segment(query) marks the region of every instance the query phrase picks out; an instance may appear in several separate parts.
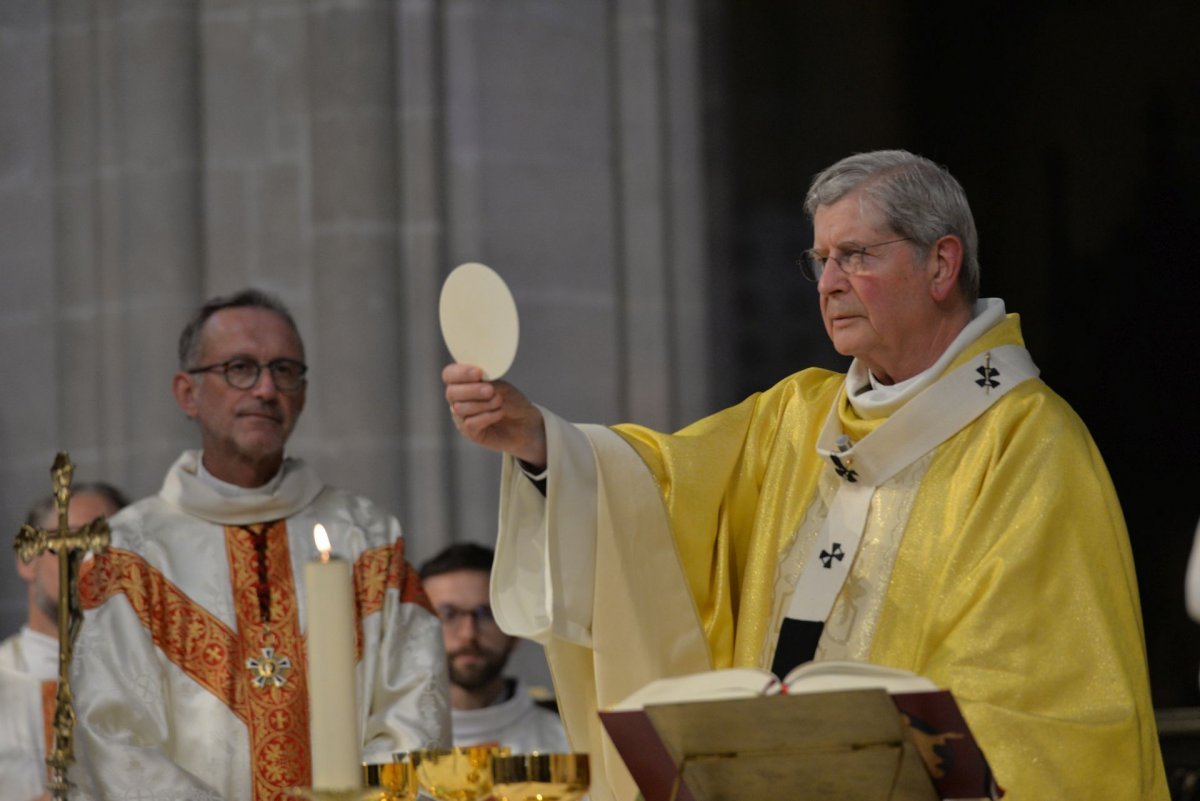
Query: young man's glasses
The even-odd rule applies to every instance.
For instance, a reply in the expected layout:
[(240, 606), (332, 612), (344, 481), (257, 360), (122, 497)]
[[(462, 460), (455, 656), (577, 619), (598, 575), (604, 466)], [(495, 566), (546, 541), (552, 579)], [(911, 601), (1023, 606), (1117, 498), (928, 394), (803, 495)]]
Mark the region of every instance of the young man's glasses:
[(485, 604), (471, 609), (463, 609), (450, 605), (439, 605), (436, 609), (437, 615), (446, 628), (455, 628), (468, 618), (472, 619), (477, 629), (490, 628), (498, 628), (490, 606)]

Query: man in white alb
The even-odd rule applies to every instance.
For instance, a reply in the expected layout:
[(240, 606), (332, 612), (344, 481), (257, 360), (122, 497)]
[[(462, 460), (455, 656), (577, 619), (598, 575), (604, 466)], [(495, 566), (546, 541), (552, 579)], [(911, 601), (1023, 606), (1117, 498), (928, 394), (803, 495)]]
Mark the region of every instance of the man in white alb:
[(494, 557), (492, 549), (473, 543), (458, 543), (448, 547), (420, 566), (420, 574), (427, 594), (442, 623), (449, 675), (454, 745), (494, 745), (510, 748), (513, 753), (561, 753), (570, 751), (559, 715), (536, 704), (522, 681), (504, 676), (504, 667), (520, 640), (501, 632), (492, 614), (489, 597), (489, 580)]
[(1123, 518), (1106, 469), (1082, 421), (1038, 377), (1015, 316), (997, 299), (980, 300), (976, 229), (963, 189), (944, 168), (902, 150), (851, 155), (816, 175), (806, 198), (815, 238), (800, 267), (815, 285), (826, 331), (838, 352), (854, 358), (846, 375), (810, 368), (670, 436), (637, 426), (573, 426), (532, 403), (505, 382), (485, 382), (477, 367), (455, 364), (445, 368), (446, 397), (460, 433), (506, 455), (491, 603), (504, 630), (545, 643), (571, 743), (595, 758), (593, 798), (633, 798), (628, 774), (605, 748), (595, 714), (652, 679), (729, 666), (770, 667), (780, 674), (808, 658), (870, 661), (919, 673), (953, 692), (1010, 801), (1050, 798), (1168, 798), (1150, 698), (1136, 581)]

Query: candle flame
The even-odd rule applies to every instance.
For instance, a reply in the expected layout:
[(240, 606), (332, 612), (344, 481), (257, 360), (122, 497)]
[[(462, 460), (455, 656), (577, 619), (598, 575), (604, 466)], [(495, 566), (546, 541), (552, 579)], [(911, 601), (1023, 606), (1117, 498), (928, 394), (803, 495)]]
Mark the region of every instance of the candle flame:
[(322, 561), (328, 561), (330, 556), (331, 544), (325, 529), (322, 524), (318, 523), (314, 527), (313, 534), (315, 543), (317, 548), (320, 552)]

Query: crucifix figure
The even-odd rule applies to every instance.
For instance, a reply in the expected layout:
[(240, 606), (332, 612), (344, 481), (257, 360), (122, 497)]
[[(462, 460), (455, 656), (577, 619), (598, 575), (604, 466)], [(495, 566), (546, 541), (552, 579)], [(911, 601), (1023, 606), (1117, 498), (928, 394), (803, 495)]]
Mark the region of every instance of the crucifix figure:
[(87, 551), (102, 552), (109, 546), (110, 534), (106, 520), (102, 516), (72, 531), (68, 523), (68, 511), (74, 466), (65, 452), (58, 452), (51, 469), (58, 525), (54, 530), (44, 530), (25, 524), (17, 535), (14, 547), (19, 557), (27, 563), (45, 551), (57, 553), (59, 573), (58, 633), (59, 639), (59, 674), (54, 717), (54, 747), (46, 759), (51, 768), (50, 789), (56, 801), (66, 801), (68, 788), (67, 769), (74, 761), (72, 737), (75, 721), (75, 712), (69, 680), (69, 670), (73, 655), (73, 647), (82, 619), (77, 582), (80, 563)]

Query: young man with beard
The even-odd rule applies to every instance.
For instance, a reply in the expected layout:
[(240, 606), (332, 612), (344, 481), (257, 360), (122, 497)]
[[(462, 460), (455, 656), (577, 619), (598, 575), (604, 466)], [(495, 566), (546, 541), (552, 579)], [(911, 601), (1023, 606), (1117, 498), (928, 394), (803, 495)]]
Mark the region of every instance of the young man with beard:
[(453, 737), (455, 746), (493, 744), (511, 748), (514, 753), (543, 752), (565, 752), (570, 750), (561, 722), (555, 713), (537, 706), (520, 681), (503, 675), (504, 666), (520, 639), (503, 634), (493, 618), (489, 601), (489, 586), (493, 555), (490, 549), (470, 542), (452, 545), (424, 564), (420, 570), (425, 590), (441, 621), (449, 672)]

